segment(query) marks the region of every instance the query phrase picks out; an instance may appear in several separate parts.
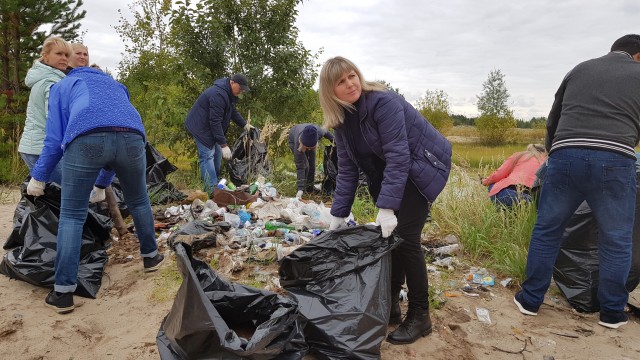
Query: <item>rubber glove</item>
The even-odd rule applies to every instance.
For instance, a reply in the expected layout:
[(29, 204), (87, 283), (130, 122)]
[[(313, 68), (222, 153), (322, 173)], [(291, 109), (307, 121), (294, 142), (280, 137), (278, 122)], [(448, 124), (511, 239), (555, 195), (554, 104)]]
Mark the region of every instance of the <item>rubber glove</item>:
[(329, 230), (333, 230), (337, 229), (341, 226), (345, 225), (345, 218), (341, 217), (337, 217), (333, 216), (330, 225)]
[(224, 146), (223, 148), (222, 146), (222, 157), (226, 160), (227, 160), (231, 159), (232, 155), (230, 148), (228, 146)]
[(303, 192), (302, 190), (298, 190), (296, 194), (296, 197), (299, 201), (302, 198)]
[(94, 186), (90, 196), (89, 202), (92, 203), (100, 202), (104, 200), (105, 200), (106, 196), (105, 193), (105, 189), (104, 189)]
[(250, 131), (250, 129), (254, 128), (254, 126), (248, 123), (244, 126), (244, 130), (248, 132)]
[(45, 183), (46, 182), (39, 181), (32, 177), (28, 184), (27, 189), (27, 193), (28, 195), (37, 196), (35, 197), (44, 195)]
[(398, 224), (396, 215), (392, 209), (379, 209), (378, 214), (376, 220), (376, 224), (380, 225), (381, 227), (383, 237), (389, 237)]

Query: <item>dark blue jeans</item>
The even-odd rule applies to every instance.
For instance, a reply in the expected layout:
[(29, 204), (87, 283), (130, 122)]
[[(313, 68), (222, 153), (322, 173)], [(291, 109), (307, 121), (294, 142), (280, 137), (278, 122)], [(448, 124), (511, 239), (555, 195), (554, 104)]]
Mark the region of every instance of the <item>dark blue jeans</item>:
[(222, 150), (219, 144), (214, 144), (213, 149), (210, 149), (206, 146), (197, 140), (195, 140), (197, 148), (202, 181), (204, 186), (204, 191), (210, 193), (218, 185), (218, 175), (220, 175), (221, 169)]
[(90, 193), (101, 169), (105, 167), (115, 170), (121, 185), (126, 204), (131, 213), (140, 243), (141, 257), (154, 257), (157, 253), (153, 216), (146, 188), (146, 163), (145, 144), (141, 135), (131, 132), (99, 132), (77, 137), (66, 147), (62, 169), (61, 200), (60, 217), (58, 229), (55, 265), (55, 292), (73, 292), (76, 288), (82, 233), (87, 216)]
[[(496, 194), (490, 197), (490, 199), (493, 203), (497, 205), (501, 205), (508, 208), (512, 207), (520, 201), (533, 202), (533, 197), (529, 193), (525, 192), (520, 192), (512, 187), (508, 187), (501, 190)], [(490, 184), (487, 191), (491, 191), (491, 190), (495, 184)]]
[(522, 301), (534, 307), (540, 307), (550, 284), (554, 265), (559, 251), (562, 236), (567, 222), (581, 203), (586, 200), (591, 208), (599, 229), (599, 279), (598, 298), (602, 311), (611, 312), (623, 311), (628, 299), (628, 294), (625, 285), (630, 270), (633, 226), (635, 214), (636, 188), (635, 160), (612, 152), (586, 149), (568, 148), (553, 152), (549, 157), (547, 173), (543, 183), (539, 201), (537, 219), (532, 233), (526, 267), (526, 279), (522, 285)]

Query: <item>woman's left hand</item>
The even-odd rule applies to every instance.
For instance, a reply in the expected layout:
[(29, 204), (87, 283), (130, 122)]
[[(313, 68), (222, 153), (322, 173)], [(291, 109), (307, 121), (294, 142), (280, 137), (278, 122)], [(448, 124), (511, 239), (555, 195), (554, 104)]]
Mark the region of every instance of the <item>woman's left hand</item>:
[(379, 209), (378, 214), (376, 220), (376, 224), (381, 225), (382, 235), (384, 238), (389, 237), (393, 231), (397, 226), (398, 223), (396, 215), (392, 209)]

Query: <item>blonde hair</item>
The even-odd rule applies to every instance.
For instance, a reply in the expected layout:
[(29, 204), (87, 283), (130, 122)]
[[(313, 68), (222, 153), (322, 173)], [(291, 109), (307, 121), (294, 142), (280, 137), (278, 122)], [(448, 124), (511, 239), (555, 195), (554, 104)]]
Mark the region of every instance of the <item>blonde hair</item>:
[(56, 47), (60, 47), (66, 49), (67, 57), (70, 57), (72, 53), (72, 48), (70, 44), (61, 37), (52, 36), (48, 38), (44, 41), (40, 55), (42, 56), (35, 61), (42, 61), (45, 55), (49, 54), (52, 50), (52, 49)]
[(321, 70), (319, 78), (319, 97), (324, 119), (323, 127), (330, 129), (334, 128), (343, 123), (345, 109), (355, 110), (353, 105), (337, 98), (334, 91), (335, 83), (346, 73), (354, 71), (360, 80), (361, 89), (363, 92), (372, 91), (388, 91), (387, 87), (383, 84), (379, 82), (366, 81), (355, 64), (349, 60), (340, 56), (326, 60)]
[(547, 158), (546, 151), (545, 147), (541, 144), (529, 144), (525, 151), (520, 152), (514, 159), (513, 165), (517, 164), (521, 159), (526, 160), (535, 157), (539, 162), (543, 162)]

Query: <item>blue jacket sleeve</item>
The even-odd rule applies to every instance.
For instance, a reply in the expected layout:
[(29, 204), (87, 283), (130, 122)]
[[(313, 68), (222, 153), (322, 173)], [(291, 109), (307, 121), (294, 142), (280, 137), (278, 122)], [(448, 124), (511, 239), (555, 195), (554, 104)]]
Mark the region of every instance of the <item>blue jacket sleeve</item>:
[(55, 84), (50, 91), (44, 143), (43, 149), (38, 160), (31, 171), (31, 176), (37, 180), (47, 182), (49, 181), (50, 175), (53, 170), (63, 156), (62, 142), (65, 134), (69, 118), (68, 105), (69, 95), (64, 94), (66, 88), (60, 84)]
[(398, 210), (400, 207), (411, 164), (411, 158), (406, 130), (405, 115), (403, 105), (399, 97), (391, 96), (389, 97), (383, 97), (375, 107), (371, 116), (376, 124), (380, 139), (383, 155), (386, 165), (383, 175), (381, 190), (377, 200), (376, 206), (380, 208)]
[(333, 216), (340, 217), (347, 217), (351, 211), (355, 196), (359, 179), (359, 169), (356, 163), (352, 161), (347, 152), (345, 143), (342, 136), (338, 134), (337, 129), (335, 139), (336, 140), (338, 163), (338, 172), (336, 182), (336, 188), (334, 194), (334, 200), (330, 212)]
[(101, 169), (101, 170), (95, 183), (95, 185), (104, 188), (108, 187), (112, 183), (113, 179), (115, 176), (115, 171), (111, 170), (109, 170)]

